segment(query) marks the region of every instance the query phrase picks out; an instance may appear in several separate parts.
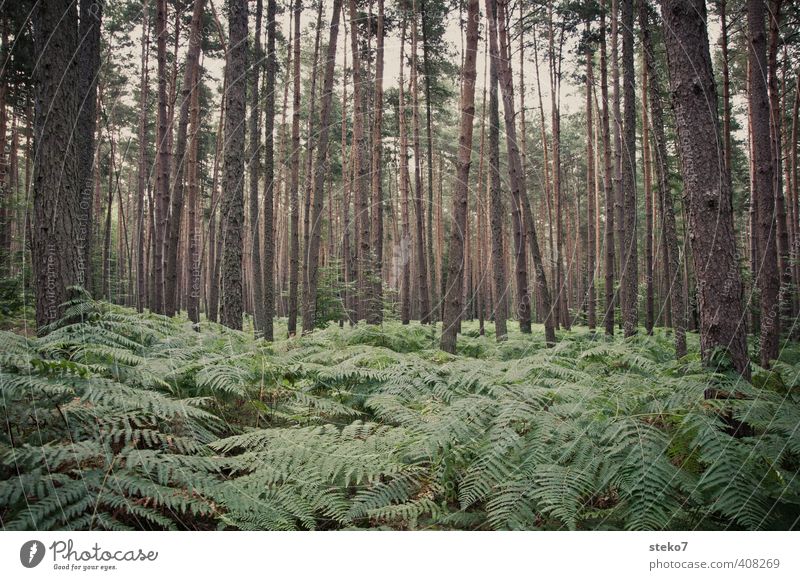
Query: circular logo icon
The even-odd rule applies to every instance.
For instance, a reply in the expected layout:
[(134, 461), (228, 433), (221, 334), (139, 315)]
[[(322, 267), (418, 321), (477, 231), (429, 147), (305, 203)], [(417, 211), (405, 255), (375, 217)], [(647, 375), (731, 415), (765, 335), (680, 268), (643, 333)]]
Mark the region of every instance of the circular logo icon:
[(27, 568), (33, 568), (40, 564), (45, 555), (45, 547), (43, 543), (37, 540), (30, 540), (23, 544), (20, 550), (20, 560), (23, 566)]

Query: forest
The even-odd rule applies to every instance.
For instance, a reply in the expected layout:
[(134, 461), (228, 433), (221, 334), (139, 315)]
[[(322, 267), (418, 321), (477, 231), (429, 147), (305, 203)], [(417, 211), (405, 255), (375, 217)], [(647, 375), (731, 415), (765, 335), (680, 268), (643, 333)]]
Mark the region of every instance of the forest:
[(785, 0), (17, 0), (0, 4), (0, 525), (10, 530), (800, 530), (800, 139), (800, 4)]

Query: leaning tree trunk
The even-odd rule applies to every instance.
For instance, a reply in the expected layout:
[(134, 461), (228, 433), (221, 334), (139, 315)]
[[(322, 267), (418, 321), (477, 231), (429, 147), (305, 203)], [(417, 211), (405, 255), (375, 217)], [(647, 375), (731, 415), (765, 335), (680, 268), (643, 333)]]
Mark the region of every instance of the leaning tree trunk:
[(32, 263), (36, 303), (36, 320), (39, 333), (48, 332), (47, 326), (59, 320), (64, 312), (63, 305), (69, 298), (69, 288), (79, 283), (79, 270), (83, 248), (78, 235), (80, 223), (80, 191), (77, 143), (71, 137), (79, 115), (78, 76), (79, 64), (75, 56), (78, 46), (78, 16), (76, 4), (70, 0), (53, 0), (37, 3), (33, 10), (34, 45), (38, 60), (34, 73), (36, 112), (34, 120), (35, 156), (33, 183), (33, 208)]
[[(513, 77), (510, 65), (510, 57), (505, 49), (501, 52), (497, 47), (508, 47), (508, 37), (506, 25), (506, 4), (493, 1), (497, 8), (497, 18), (490, 18), (490, 53), (502, 56), (497, 58), (503, 101), (512, 196), (515, 206), (521, 209), (520, 226), (526, 228), (522, 241), (526, 238), (530, 247), (535, 273), (535, 281), (542, 304), (542, 311), (546, 313), (544, 322), (546, 344), (555, 344), (555, 329), (552, 305), (534, 222), (527, 194), (516, 137), (513, 83)], [(526, 317), (528, 331), (530, 331), (530, 302), (527, 293), (520, 301), (520, 318)], [(498, 24), (497, 29), (499, 37), (492, 41), (495, 20)], [(523, 246), (521, 258), (524, 270), (525, 255)]]
[(748, 88), (749, 104), (752, 118), (753, 190), (751, 194), (757, 201), (757, 228), (755, 233), (759, 239), (758, 283), (760, 292), (761, 317), (761, 348), (760, 355), (761, 365), (765, 367), (778, 356), (778, 348), (780, 323), (778, 298), (779, 288), (775, 224), (775, 196), (773, 178), (774, 173), (770, 127), (770, 105), (765, 74), (767, 68), (764, 0), (748, 0), (747, 9), (750, 73)]
[(701, 353), (706, 364), (712, 364), (712, 358), (718, 349), (728, 352), (734, 368), (746, 378), (751, 378), (745, 331), (741, 280), (738, 267), (729, 185), (724, 173), (724, 160), (718, 145), (721, 137), (719, 116), (716, 109), (717, 93), (713, 75), (706, 24), (706, 9), (704, 0), (662, 0), (662, 14), (673, 105), (675, 111), (689, 228), (697, 289), (701, 340)]
[(342, 0), (334, 0), (326, 59), (320, 118), (320, 129), (315, 168), (313, 189), (314, 195), (311, 208), (309, 246), (306, 253), (307, 265), (307, 277), (304, 287), (303, 322), (303, 334), (312, 331), (315, 325), (319, 258), (324, 200), (324, 179), (329, 170), (328, 154), (331, 125), (331, 114), (335, 73), (335, 65), (339, 23)]
[(227, 327), (241, 330), (243, 309), (243, 278), (242, 274), (244, 210), (243, 206), (245, 103), (247, 56), (247, 0), (229, 0), (229, 45), (226, 72), (228, 83), (226, 98), (224, 162), (225, 185), (222, 202), (222, 263), (221, 268), (222, 301), (221, 323)]
[(465, 237), (467, 229), (468, 191), (471, 160), (474, 117), (475, 108), (474, 104), (478, 34), (479, 6), (478, 0), (470, 0), (468, 4), (465, 57), (462, 72), (459, 139), (456, 179), (453, 201), (451, 235), (449, 250), (447, 286), (444, 302), (444, 312), (441, 345), (443, 352), (455, 353), (458, 325), (462, 312)]

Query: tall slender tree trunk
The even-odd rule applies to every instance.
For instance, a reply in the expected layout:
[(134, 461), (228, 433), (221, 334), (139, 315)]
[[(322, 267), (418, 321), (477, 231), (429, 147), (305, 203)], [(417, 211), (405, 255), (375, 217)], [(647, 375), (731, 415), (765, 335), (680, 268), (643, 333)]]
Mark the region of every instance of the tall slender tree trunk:
[(653, 133), (656, 185), (662, 231), (663, 242), (666, 252), (663, 269), (667, 288), (666, 301), (670, 304), (672, 324), (674, 328), (675, 338), (676, 357), (680, 358), (686, 355), (686, 316), (683, 292), (683, 279), (681, 269), (673, 198), (669, 183), (668, 157), (661, 97), (662, 90), (650, 33), (650, 21), (648, 3), (642, 2), (639, 7), (640, 24), (647, 77), (647, 90), (650, 108), (650, 117)]
[(622, 0), (622, 38), (623, 42), (622, 55), (624, 115), (623, 123), (622, 180), (624, 227), (623, 231), (624, 253), (619, 257), (622, 261), (620, 285), (624, 336), (631, 336), (638, 331), (638, 272), (637, 199), (635, 170), (636, 164), (636, 133), (635, 84), (633, 45), (633, 0)]
[(184, 203), (184, 182), (186, 170), (185, 158), (187, 149), (187, 134), (191, 93), (199, 78), (199, 59), (201, 47), (202, 22), (205, 0), (195, 0), (189, 36), (189, 43), (181, 88), (181, 98), (175, 147), (174, 164), (174, 181), (171, 198), (171, 211), (169, 217), (166, 244), (166, 263), (164, 305), (165, 314), (172, 316), (176, 313), (178, 272), (178, 251), (181, 221)]
[[(643, 177), (645, 197), (645, 273), (646, 295), (645, 329), (648, 335), (653, 335), (654, 317), (654, 288), (653, 265), (654, 258), (653, 237), (653, 201), (651, 177), (652, 173), (650, 146), (650, 122), (648, 112), (648, 72), (646, 66), (641, 66), (642, 128), (642, 145)], [(645, 4), (640, 1), (640, 5)]]
[[(587, 322), (590, 330), (594, 330), (596, 326), (595, 271), (596, 254), (595, 235), (595, 210), (596, 206), (595, 197), (595, 167), (593, 101), (592, 97), (594, 84), (593, 61), (593, 51), (588, 45), (585, 52), (586, 64), (586, 119), (587, 131), (586, 158), (587, 222), (587, 299)], [(587, 22), (587, 34), (590, 29)]]
[[(382, 322), (383, 302), (383, 226), (382, 155), (383, 89), (384, 61), (384, 0), (378, 0), (375, 83), (374, 97), (375, 101), (372, 134), (372, 225), (371, 230), (372, 236), (371, 245), (373, 253), (373, 270), (374, 286), (371, 296), (372, 300), (368, 314), (367, 323), (378, 324)], [(430, 136), (430, 124), (428, 130)]]
[[(516, 135), (513, 84), (508, 47), (506, 0), (501, 3), (494, 0), (497, 6), (497, 18), (490, 18), (490, 51), (497, 58), (500, 83), (503, 100), (512, 197), (515, 208), (514, 212), (518, 217), (521, 236), (514, 236), (521, 242), (517, 257), (517, 270), (526, 275), (525, 244), (526, 237), (530, 248), (535, 272), (535, 281), (542, 304), (542, 311), (547, 313), (544, 322), (546, 343), (555, 344), (555, 331), (551, 301), (541, 254), (523, 176)], [(520, 284), (520, 293), (525, 292), (518, 298), (520, 326), (530, 333), (530, 302), (527, 292), (527, 279), (524, 284)], [(493, 40), (495, 21), (497, 22), (497, 38)]]
[(158, 93), (157, 115), (158, 123), (156, 150), (157, 155), (154, 230), (153, 263), (154, 292), (152, 298), (151, 310), (161, 313), (165, 313), (164, 290), (164, 259), (165, 237), (169, 206), (169, 185), (170, 173), (169, 132), (167, 111), (168, 105), (167, 82), (166, 44), (168, 33), (166, 22), (167, 16), (167, 0), (157, 0), (156, 21)]
[(702, 358), (710, 365), (717, 349), (722, 349), (729, 354), (733, 367), (749, 381), (750, 375), (742, 302), (742, 287), (737, 262), (729, 184), (724, 174), (724, 161), (718, 145), (720, 138), (720, 123), (716, 107), (709, 107), (708, 103), (717, 104), (717, 93), (713, 75), (706, 24), (706, 9), (704, 0), (662, 0), (662, 14), (673, 106), (675, 111), (683, 176), (686, 189), (687, 210), (699, 307)]
[(422, 156), (420, 139), (418, 69), (418, 33), (419, 19), (417, 9), (417, 0), (412, 0), (412, 16), (411, 43), (412, 47), (411, 62), (412, 123), (414, 156), (415, 178), (414, 196), (416, 215), (416, 248), (420, 319), (423, 324), (432, 323), (431, 298), (431, 292), (428, 282), (427, 262), (425, 248), (424, 209), (422, 169)]
[(189, 145), (187, 173), (188, 207), (189, 211), (188, 220), (188, 274), (187, 313), (190, 320), (195, 324), (199, 323), (200, 319), (201, 265), (201, 251), (200, 234), (198, 223), (202, 218), (202, 207), (199, 186), (199, 139), (200, 129), (199, 74), (193, 85), (190, 97), (189, 132)]
[(770, 106), (766, 76), (767, 66), (765, 19), (765, 9), (763, 0), (748, 0), (747, 7), (748, 35), (750, 75), (748, 89), (749, 105), (752, 118), (752, 144), (754, 163), (753, 196), (757, 201), (757, 233), (760, 252), (758, 274), (761, 308), (761, 364), (765, 367), (778, 356), (778, 344), (780, 325), (778, 297), (779, 287), (775, 223), (775, 195), (773, 178), (775, 172), (770, 129)]
[(289, 336), (295, 336), (297, 326), (299, 262), (299, 200), (300, 124), (301, 87), (300, 68), (300, 21), (302, 13), (302, 0), (294, 0), (293, 74), (293, 104), (291, 150), (290, 215), (290, 237), (289, 282), (288, 329)]
[(92, 181), (96, 145), (95, 139), (97, 112), (97, 84), (100, 66), (100, 44), (103, 3), (92, 0), (80, 0), (79, 58), (79, 109), (77, 139), (79, 166), (79, 181), (81, 190), (80, 207), (80, 225), (78, 233), (83, 249), (81, 265), (78, 272), (78, 283), (86, 288), (90, 288), (91, 274), (92, 224), (93, 210)]
[(274, 327), (273, 322), (275, 310), (274, 284), (275, 258), (274, 206), (275, 198), (274, 141), (275, 93), (275, 75), (277, 67), (275, 47), (276, 33), (275, 19), (277, 11), (276, 0), (267, 0), (267, 35), (264, 122), (265, 141), (264, 146), (264, 193), (263, 208), (264, 230), (263, 282), (264, 294), (264, 317), (263, 334), (266, 341), (274, 341)]
[(137, 185), (137, 311), (142, 312), (147, 302), (147, 284), (146, 259), (145, 211), (147, 192), (148, 173), (147, 144), (148, 135), (147, 108), (149, 88), (148, 62), (149, 48), (149, 12), (148, 0), (143, 0), (143, 18), (141, 40), (139, 120), (138, 135), (139, 142), (138, 159)]
[(720, 42), (722, 57), (723, 97), (723, 138), (725, 161), (726, 179), (731, 180), (731, 159), (732, 155), (731, 142), (731, 107), (730, 84), (729, 59), (728, 53), (729, 39), (729, 24), (727, 18), (727, 0), (718, 0), (718, 6), (720, 14), (720, 21), (721, 27)]
[(462, 316), (463, 283), (465, 264), (465, 238), (467, 234), (468, 193), (475, 108), (474, 104), (477, 54), (479, 10), (479, 0), (470, 0), (468, 4), (465, 57), (462, 71), (459, 138), (459, 142), (455, 188), (453, 196), (453, 219), (449, 249), (447, 288), (445, 296), (443, 326), (440, 346), (444, 352), (455, 353), (458, 326), (458, 322)]
[(318, 270), (322, 225), (322, 215), (324, 203), (324, 181), (328, 170), (328, 151), (331, 126), (331, 114), (339, 22), (342, 0), (334, 0), (325, 65), (325, 71), (320, 117), (320, 128), (313, 188), (314, 195), (311, 209), (309, 245), (307, 252), (307, 278), (304, 288), (303, 321), (303, 333), (307, 333), (314, 329), (316, 313)]
[(614, 335), (615, 319), (615, 293), (614, 288), (615, 266), (615, 198), (612, 162), (612, 156), (609, 114), (608, 77), (606, 35), (606, 12), (609, 6), (609, 0), (607, 0), (600, 14), (601, 42), (600, 66), (601, 70), (601, 86), (603, 147), (605, 216), (604, 233), (604, 280), (605, 302), (604, 325), (606, 336), (610, 337)]
[(400, 184), (402, 235), (400, 242), (400, 249), (402, 269), (401, 294), (401, 319), (404, 324), (408, 324), (411, 317), (411, 272), (410, 268), (411, 254), (410, 222), (409, 209), (409, 190), (408, 147), (407, 125), (405, 109), (405, 93), (404, 80), (407, 15), (403, 12), (400, 53), (399, 92), (399, 115), (398, 126), (400, 145), (399, 160), (400, 168)]
[(247, 53), (247, 27), (248, 13), (246, 0), (228, 0), (229, 14), (229, 46), (226, 67), (227, 84), (225, 122), (224, 170), (225, 185), (222, 201), (222, 261), (221, 268), (222, 302), (221, 323), (230, 328), (241, 330), (243, 309), (243, 277), (242, 272), (244, 209), (244, 141)]

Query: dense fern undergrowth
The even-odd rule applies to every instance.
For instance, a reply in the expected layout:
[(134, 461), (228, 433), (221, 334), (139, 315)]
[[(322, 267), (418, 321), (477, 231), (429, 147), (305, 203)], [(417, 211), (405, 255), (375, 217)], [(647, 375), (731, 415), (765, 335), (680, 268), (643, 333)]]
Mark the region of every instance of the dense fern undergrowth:
[[(196, 332), (188, 321), (144, 314), (84, 299), (72, 304), (67, 318), (83, 322), (63, 324), (41, 339), (0, 331), (0, 386), (3, 426), (0, 436), (0, 521), (5, 530), (120, 529), (530, 529), (795, 529), (800, 515), (800, 347), (787, 347), (771, 372), (757, 368), (752, 386), (722, 367), (711, 373), (694, 354), (675, 362), (671, 339), (666, 333), (609, 341), (584, 329), (562, 333), (556, 348), (545, 348), (541, 330), (525, 336), (513, 328), (507, 341), (497, 344), (489, 324), (484, 338), (473, 324), (465, 322), (456, 357), (439, 351), (435, 328), (389, 322), (380, 327), (328, 327), (309, 336), (269, 343), (209, 323)], [(698, 351), (697, 337), (690, 337), (690, 352)], [(728, 398), (705, 398), (708, 389)]]

